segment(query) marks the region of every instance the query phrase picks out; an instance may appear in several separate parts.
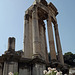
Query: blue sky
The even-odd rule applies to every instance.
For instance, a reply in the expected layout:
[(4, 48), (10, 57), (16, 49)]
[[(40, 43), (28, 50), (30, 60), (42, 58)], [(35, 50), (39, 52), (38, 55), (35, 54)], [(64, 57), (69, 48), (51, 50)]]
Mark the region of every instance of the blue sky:
[[(8, 37), (15, 37), (16, 39), (16, 50), (20, 50), (23, 49), (23, 39), (24, 23), (24, 18), (25, 10), (30, 6), (31, 6), (34, 0), (0, 0), (0, 55), (4, 53), (5, 50), (7, 50), (8, 42)], [(61, 42), (63, 53), (67, 52), (71, 51), (69, 52), (75, 53), (75, 0), (47, 0), (49, 4), (49, 2), (51, 2), (55, 5), (58, 10), (59, 13), (57, 17), (59, 32)]]

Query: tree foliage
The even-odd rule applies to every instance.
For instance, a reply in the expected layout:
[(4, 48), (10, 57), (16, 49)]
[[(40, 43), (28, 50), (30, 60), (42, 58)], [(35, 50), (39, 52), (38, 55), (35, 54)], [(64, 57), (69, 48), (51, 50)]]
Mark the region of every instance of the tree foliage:
[(69, 65), (74, 67), (75, 65), (75, 60), (74, 62), (75, 58), (75, 54), (72, 53), (72, 52), (68, 52), (64, 54), (64, 62)]
[[(71, 66), (75, 67), (75, 54), (72, 53), (72, 52), (68, 52), (63, 55), (64, 59), (64, 63), (65, 63)], [(50, 52), (49, 54), (48, 52), (49, 61), (51, 62)], [(58, 58), (58, 55), (57, 56)]]

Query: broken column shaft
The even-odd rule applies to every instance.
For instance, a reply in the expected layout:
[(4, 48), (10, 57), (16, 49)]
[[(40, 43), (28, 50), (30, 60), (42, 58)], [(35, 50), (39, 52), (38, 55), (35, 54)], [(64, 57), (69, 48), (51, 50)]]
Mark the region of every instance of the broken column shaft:
[(15, 38), (13, 37), (9, 37), (8, 42), (8, 51), (12, 50), (15, 51)]

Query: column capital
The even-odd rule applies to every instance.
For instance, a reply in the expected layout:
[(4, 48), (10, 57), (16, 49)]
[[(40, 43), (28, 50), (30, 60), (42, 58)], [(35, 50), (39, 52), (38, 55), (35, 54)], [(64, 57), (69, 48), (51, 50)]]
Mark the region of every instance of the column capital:
[(34, 6), (32, 12), (32, 18), (34, 19), (38, 19), (38, 16), (37, 7)]
[(29, 14), (25, 14), (24, 19), (25, 20), (29, 20)]
[(32, 11), (36, 11), (38, 9), (37, 5), (34, 5)]

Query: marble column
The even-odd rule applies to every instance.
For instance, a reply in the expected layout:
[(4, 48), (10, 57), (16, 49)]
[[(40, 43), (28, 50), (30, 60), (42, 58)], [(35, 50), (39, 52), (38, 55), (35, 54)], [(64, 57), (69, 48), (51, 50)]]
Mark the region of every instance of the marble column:
[(33, 41), (32, 32), (32, 19), (29, 15), (29, 48), (30, 46), (29, 51), (30, 49), (29, 54), (31, 59), (32, 58), (33, 52), (33, 45), (32, 41), (33, 43), (32, 39)]
[(47, 47), (46, 35), (46, 29), (44, 29), (44, 33), (45, 41), (45, 48), (46, 58), (46, 62), (49, 62), (48, 54)]
[(57, 48), (58, 56), (58, 60), (62, 63), (60, 64), (64, 65), (64, 63), (62, 51), (60, 40), (58, 29), (58, 25), (57, 22), (54, 26), (55, 31), (55, 35)]
[(48, 61), (48, 53), (47, 48), (46, 37), (46, 32), (45, 23), (43, 21), (43, 41), (45, 48), (44, 46), (44, 51), (43, 49), (45, 56), (44, 54), (45, 60), (47, 63)]
[(41, 54), (43, 59), (46, 60), (46, 56), (45, 47), (45, 35), (44, 37), (45, 33), (45, 25), (43, 21), (44, 20), (40, 20), (39, 22), (39, 26), (40, 30), (39, 29), (40, 33), (40, 37), (41, 49)]
[(42, 35), (43, 27), (41, 22), (43, 21), (39, 20), (39, 32), (40, 42), (40, 46), (41, 50), (40, 48), (40, 54), (42, 58), (43, 59), (44, 59), (44, 55), (43, 46), (43, 41), (42, 37), (43, 39)]
[(23, 47), (24, 54), (24, 58), (29, 58), (30, 57), (29, 52), (29, 14), (27, 13), (25, 14), (24, 25), (24, 47), (23, 45), (24, 49)]
[(45, 61), (46, 59), (46, 49), (45, 51), (46, 47), (45, 41), (46, 43), (45, 39), (46, 41), (45, 36), (45, 24), (43, 24), (43, 45), (44, 49), (43, 49)]
[(38, 19), (37, 7), (35, 6), (34, 6), (32, 14), (32, 28), (33, 40), (33, 55), (34, 57), (38, 56), (39, 58), (40, 54), (40, 45), (39, 32)]
[(50, 50), (51, 60), (55, 59), (56, 61), (56, 55), (54, 42), (53, 32), (52, 28), (51, 19), (50, 15), (48, 15), (47, 24), (48, 32), (49, 44)]

